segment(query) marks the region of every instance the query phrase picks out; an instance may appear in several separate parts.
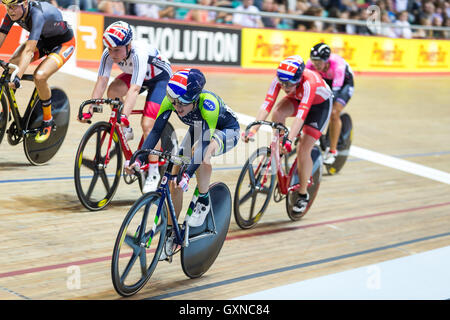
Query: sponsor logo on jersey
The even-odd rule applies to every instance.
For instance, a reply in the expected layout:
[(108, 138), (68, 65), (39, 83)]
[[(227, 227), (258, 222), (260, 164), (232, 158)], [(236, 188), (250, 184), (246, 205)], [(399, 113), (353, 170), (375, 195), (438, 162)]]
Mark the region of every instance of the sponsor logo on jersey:
[(69, 48), (65, 50), (62, 54), (65, 59), (67, 59), (74, 50), (74, 48), (75, 47), (71, 46)]
[(216, 106), (215, 106), (214, 102), (213, 102), (210, 100), (206, 99), (205, 101), (204, 99), (203, 105), (206, 110), (210, 111), (214, 111)]

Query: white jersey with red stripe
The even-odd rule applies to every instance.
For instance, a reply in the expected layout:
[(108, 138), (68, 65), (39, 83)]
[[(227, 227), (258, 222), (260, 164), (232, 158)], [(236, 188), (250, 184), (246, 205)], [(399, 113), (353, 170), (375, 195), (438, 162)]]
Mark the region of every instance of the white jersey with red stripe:
[[(299, 101), (298, 110), (305, 114), (300, 116), (304, 118), (311, 107), (312, 106), (324, 102), (332, 96), (332, 92), (327, 84), (317, 72), (311, 70), (305, 69), (303, 73), (302, 78), (295, 91), (287, 96), (293, 98)], [(270, 86), (262, 106), (267, 112), (271, 111), (278, 96), (281, 86), (279, 80), (275, 77)]]
[[(142, 41), (132, 41), (130, 53), (127, 59), (117, 64), (123, 73), (131, 74), (132, 76), (130, 84), (142, 85), (144, 81), (154, 78), (163, 72), (167, 72), (168, 74), (172, 74), (170, 63), (168, 59), (162, 55), (160, 53), (158, 49), (149, 43)], [(108, 49), (105, 49), (102, 56), (98, 73), (99, 76), (109, 77), (114, 62), (113, 61), (109, 54)]]

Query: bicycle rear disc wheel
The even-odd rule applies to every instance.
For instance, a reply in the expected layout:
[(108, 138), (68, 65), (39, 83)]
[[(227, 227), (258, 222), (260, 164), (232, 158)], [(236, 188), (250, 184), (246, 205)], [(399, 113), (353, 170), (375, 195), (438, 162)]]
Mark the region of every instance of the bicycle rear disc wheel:
[(77, 195), (83, 206), (92, 211), (97, 211), (102, 209), (108, 205), (112, 199), (119, 185), (122, 169), (123, 156), (120, 143), (116, 132), (114, 131), (109, 155), (110, 159), (108, 164), (105, 165), (106, 156), (111, 130), (111, 124), (104, 122), (97, 122), (89, 128), (83, 137), (77, 150), (74, 167), (74, 178)]
[[(219, 254), (225, 240), (229, 227), (231, 216), (231, 209), (232, 203), (231, 198), (231, 194), (228, 187), (223, 183), (214, 183), (209, 187), (210, 199), (212, 208), (202, 226), (189, 228), (190, 236), (189, 238), (190, 242), (188, 246), (181, 249), (181, 261), (183, 272), (190, 278), (197, 278), (201, 276), (212, 266)], [(195, 239), (196, 236), (205, 234), (205, 232), (212, 232), (206, 237)], [(214, 214), (214, 223), (211, 215)]]
[[(341, 132), (339, 138), (337, 147), (338, 153), (334, 163), (330, 165), (325, 164), (326, 169), (329, 175), (333, 175), (338, 173), (342, 169), (346, 162), (349, 154), (350, 147), (352, 142), (353, 134), (353, 129), (352, 120), (349, 114), (343, 112), (340, 116), (342, 124)], [(324, 152), (329, 145), (329, 132), (321, 137), (321, 145)]]
[(336, 158), (334, 163), (330, 165), (326, 165), (327, 172), (331, 175), (337, 174), (341, 170), (345, 164), (347, 160), (353, 136), (353, 127), (351, 118), (349, 114), (345, 113), (340, 115), (342, 126), (341, 133), (338, 142), (338, 154)]
[[(288, 192), (286, 199), (286, 208), (288, 216), (292, 221), (296, 221), (300, 219), (305, 216), (311, 207), (318, 193), (319, 188), (321, 181), (323, 172), (322, 161), (322, 155), (319, 147), (315, 146), (311, 152), (311, 156), (313, 160), (313, 166), (312, 175), (308, 185), (307, 189), (310, 199), (307, 207), (303, 212), (297, 213), (293, 211), (293, 207), (296, 202), (298, 198), (298, 192), (295, 190)], [(295, 168), (288, 186), (293, 186), (299, 183), (299, 177), (297, 172), (297, 168)]]
[(254, 152), (245, 163), (237, 182), (234, 198), (234, 214), (235, 220), (239, 227), (243, 229), (248, 229), (254, 227), (261, 218), (269, 203), (274, 188), (275, 180), (270, 166), (271, 154), (270, 148), (266, 147), (261, 147)]
[(0, 143), (1, 143), (6, 131), (8, 122), (9, 112), (9, 104), (8, 100), (5, 95), (4, 93), (1, 98), (0, 117)]
[(161, 194), (154, 192), (150, 192), (140, 197), (131, 208), (123, 221), (116, 239), (112, 256), (111, 269), (111, 275), (114, 288), (122, 296), (131, 296), (138, 292), (148, 281), (152, 275), (156, 267), (165, 242), (167, 227), (167, 208), (165, 203), (162, 207), (162, 211), (156, 219), (158, 206), (161, 199)]
[[(57, 152), (60, 148), (65, 138), (68, 129), (70, 117), (70, 104), (67, 96), (63, 90), (56, 88), (51, 88), (52, 100), (52, 114), (56, 127), (55, 131), (52, 131), (50, 137), (42, 143), (36, 143), (34, 134), (25, 135), (23, 143), (24, 147), (24, 151), (27, 158), (33, 165), (41, 165), (49, 161)], [(43, 119), (42, 106), (41, 100), (38, 99), (33, 108), (26, 122), (25, 127), (26, 130), (36, 129), (40, 127)]]

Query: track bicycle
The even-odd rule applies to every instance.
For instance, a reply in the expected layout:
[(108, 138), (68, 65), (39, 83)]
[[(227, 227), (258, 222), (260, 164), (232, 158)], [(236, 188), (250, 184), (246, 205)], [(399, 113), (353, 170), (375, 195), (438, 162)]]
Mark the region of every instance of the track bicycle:
[(241, 229), (248, 229), (254, 227), (261, 218), (267, 208), (273, 192), (275, 202), (279, 202), (286, 198), (286, 209), (288, 217), (293, 221), (301, 219), (309, 210), (318, 192), (322, 177), (322, 154), (318, 146), (314, 146), (311, 153), (313, 164), (312, 174), (309, 180), (307, 189), (310, 196), (309, 204), (303, 212), (297, 213), (293, 211), (293, 207), (299, 197), (297, 191), (300, 186), (297, 168), (297, 161), (296, 156), (294, 161), (290, 161), (288, 166), (283, 158), (287, 157), (280, 153), (280, 143), (287, 138), (289, 131), (287, 127), (280, 123), (265, 121), (254, 121), (247, 126), (246, 132), (249, 132), (250, 128), (257, 125), (266, 125), (275, 130), (270, 147), (260, 147), (251, 155), (245, 163), (242, 169), (237, 182), (234, 198), (234, 215), (236, 222)]
[[(41, 126), (43, 118), (42, 103), (35, 87), (22, 118), (15, 96), (15, 90), (11, 89), (8, 84), (17, 74), (20, 69), (16, 65), (0, 60), (0, 65), (4, 70), (0, 79), (0, 95), (1, 99), (0, 118), (0, 144), (5, 134), (10, 145), (16, 145), (23, 141), (23, 145), (25, 154), (30, 163), (34, 165), (42, 165), (49, 161), (57, 152), (61, 146), (65, 138), (68, 129), (70, 116), (70, 106), (68, 98), (63, 90), (55, 87), (51, 87), (52, 105), (52, 115), (55, 123), (50, 136), (47, 140), (42, 143), (36, 143), (35, 138)], [(33, 81), (34, 77), (30, 74), (23, 74), (21, 81)], [(9, 74), (11, 70), (13, 71), (11, 75)]]
[[(92, 211), (97, 211), (105, 208), (112, 200), (118, 188), (124, 165), (123, 156), (127, 162), (131, 159), (133, 153), (129, 146), (124, 133), (120, 124), (123, 104), (119, 99), (91, 99), (85, 101), (80, 105), (78, 119), (82, 118), (84, 108), (92, 105), (92, 112), (97, 113), (103, 112), (103, 105), (109, 105), (112, 109), (109, 121), (100, 121), (91, 125), (82, 138), (76, 154), (74, 168), (74, 179), (77, 196), (85, 208)], [(175, 131), (172, 125), (168, 122), (161, 136), (162, 149), (169, 152), (174, 151), (179, 147)], [(140, 172), (130, 175), (124, 172), (123, 176), (125, 183), (131, 184), (138, 180), (141, 191), (148, 171), (148, 165), (142, 167)], [(165, 161), (161, 160), (158, 165), (161, 176), (164, 171)], [(142, 114), (144, 110), (133, 110), (131, 114)], [(143, 134), (139, 143), (139, 148), (143, 145), (144, 139)], [(87, 124), (93, 123), (88, 119)]]
[[(184, 222), (180, 224), (176, 217), (172, 201), (169, 185), (169, 181), (177, 179), (175, 183), (179, 182), (185, 169), (190, 162), (190, 158), (150, 149), (136, 152), (131, 161), (140, 155), (154, 154), (167, 160), (168, 164), (160, 185), (157, 191), (144, 194), (134, 204), (128, 212), (123, 221), (116, 239), (112, 257), (111, 269), (112, 281), (115, 289), (121, 296), (130, 296), (138, 292), (148, 281), (154, 272), (168, 237), (167, 226), (169, 213), (173, 222), (172, 232), (175, 232), (175, 248), (172, 255), (181, 251), (181, 263), (183, 272), (190, 278), (196, 278), (201, 276), (209, 269), (216, 259), (224, 243), (229, 226), (231, 211), (231, 195), (227, 186), (223, 183), (212, 183), (209, 189), (211, 208), (203, 224), (198, 227), (189, 227), (188, 220), (192, 213), (198, 198), (198, 188), (196, 188), (186, 214)], [(177, 175), (171, 175), (174, 164), (182, 167)], [(170, 262), (173, 256), (169, 256)]]

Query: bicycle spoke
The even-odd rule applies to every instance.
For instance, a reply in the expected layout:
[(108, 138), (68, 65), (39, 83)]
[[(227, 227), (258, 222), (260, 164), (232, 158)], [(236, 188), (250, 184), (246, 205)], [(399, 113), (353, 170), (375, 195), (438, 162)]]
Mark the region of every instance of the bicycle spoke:
[(122, 275), (121, 276), (121, 281), (123, 284), (128, 275), (134, 265), (136, 261), (138, 256), (134, 249), (132, 256), (129, 261)]
[(135, 250), (140, 247), (136, 244), (137, 239), (129, 234), (126, 234), (124, 241), (127, 245), (135, 251)]
[(255, 191), (251, 189), (252, 190), (250, 190), (240, 199), (239, 200), (239, 205), (241, 205), (245, 202), (251, 197), (252, 197), (255, 192)]
[(150, 207), (152, 203), (153, 202), (148, 202), (145, 207), (143, 216), (140, 224), (139, 227), (137, 238), (138, 238), (140, 242), (145, 243), (147, 239), (146, 238), (146, 234), (145, 232), (147, 224), (147, 219)]
[(255, 210), (256, 199), (257, 197), (257, 192), (254, 192), (252, 196), (252, 198), (250, 210), (250, 217), (248, 218), (252, 219), (254, 215), (253, 214)]
[(107, 192), (109, 192), (111, 188), (109, 182), (109, 181), (106, 174), (104, 170), (101, 170), (99, 174), (103, 183), (105, 187)]
[(96, 159), (101, 159), (101, 147), (103, 140), (101, 136), (101, 131), (99, 130), (97, 131), (96, 144)]
[(139, 256), (140, 260), (141, 272), (143, 277), (145, 277), (147, 274), (147, 264), (146, 251), (145, 247), (141, 248), (140, 251)]
[(255, 177), (253, 169), (253, 165), (251, 164), (249, 164), (248, 174), (249, 174), (250, 183), (253, 189), (254, 189), (255, 185), (256, 185), (255, 181)]
[(82, 158), (82, 164), (83, 166), (89, 168), (87, 169), (95, 170), (96, 164), (94, 160), (90, 160), (85, 158)]
[(262, 188), (257, 191), (257, 192), (262, 193), (267, 195), (270, 194), (271, 190), (270, 187), (262, 187)]
[(86, 194), (86, 198), (89, 199), (90, 199), (93, 191), (98, 179), (98, 172), (95, 172), (93, 177), (89, 186), (89, 188)]

